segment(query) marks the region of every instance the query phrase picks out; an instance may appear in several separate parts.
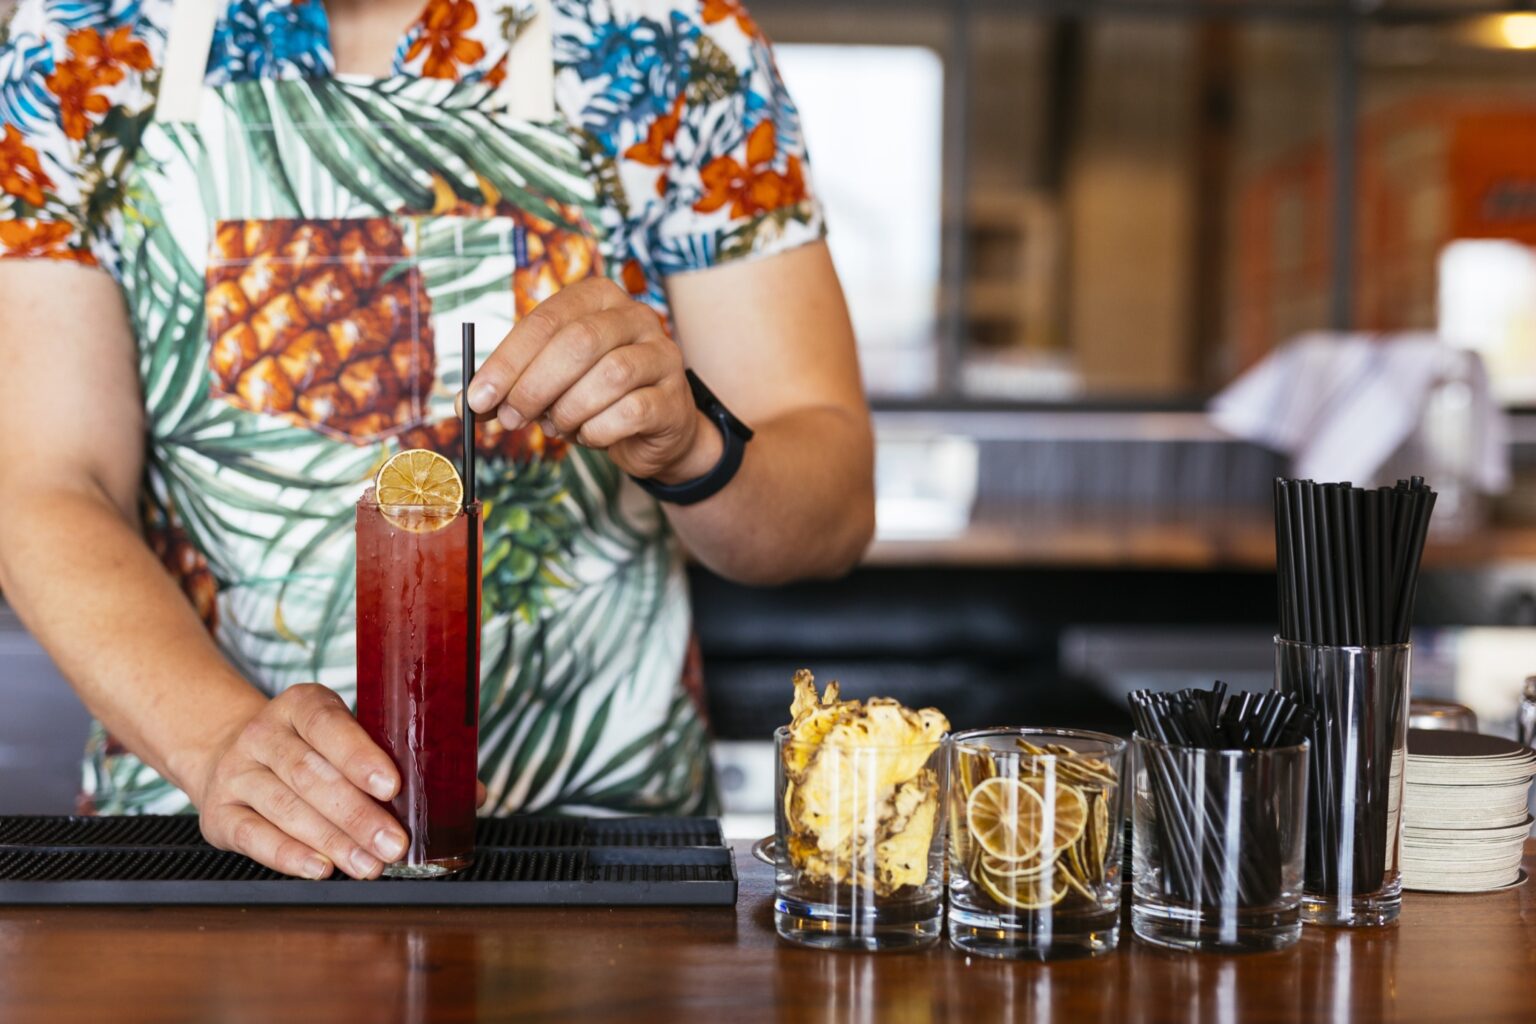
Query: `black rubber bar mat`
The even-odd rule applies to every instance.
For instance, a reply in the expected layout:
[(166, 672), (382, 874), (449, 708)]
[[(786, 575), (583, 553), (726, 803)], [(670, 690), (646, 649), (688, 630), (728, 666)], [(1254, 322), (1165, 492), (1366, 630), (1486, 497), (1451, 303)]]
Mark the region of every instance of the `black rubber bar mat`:
[(186, 816), (75, 817), (0, 816), (0, 904), (155, 905), (159, 904), (450, 905), (483, 906), (548, 905), (734, 905), (738, 886), (734, 862), (716, 820), (692, 818), (635, 818), (607, 819), (516, 817), (478, 821), (476, 858), (470, 868), (440, 879), (357, 881), (341, 877), (318, 881), (291, 878), (263, 867), (241, 855), (215, 849), (201, 840), (196, 817)]

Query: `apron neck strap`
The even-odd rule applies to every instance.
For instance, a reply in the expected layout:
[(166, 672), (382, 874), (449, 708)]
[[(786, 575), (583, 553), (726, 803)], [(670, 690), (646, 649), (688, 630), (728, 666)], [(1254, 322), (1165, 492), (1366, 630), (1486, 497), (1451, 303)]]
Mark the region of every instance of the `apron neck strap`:
[[(554, 93), (553, 21), (549, 0), (530, 0), (525, 17), (508, 19), (508, 48), (504, 78), (497, 90), (494, 105), (518, 120), (550, 121), (556, 116)], [(225, 0), (176, 0), (173, 6), (154, 119), (163, 122), (192, 122), (198, 117), (213, 33)]]
[(215, 27), (222, 4), (219, 0), (176, 0), (173, 6), (154, 117), (157, 122), (192, 122), (198, 117), (209, 55)]
[(498, 88), (493, 105), (515, 120), (550, 121), (556, 117), (554, 91), (553, 17), (550, 0), (531, 0), (523, 17), (508, 18), (508, 47), (504, 79)]

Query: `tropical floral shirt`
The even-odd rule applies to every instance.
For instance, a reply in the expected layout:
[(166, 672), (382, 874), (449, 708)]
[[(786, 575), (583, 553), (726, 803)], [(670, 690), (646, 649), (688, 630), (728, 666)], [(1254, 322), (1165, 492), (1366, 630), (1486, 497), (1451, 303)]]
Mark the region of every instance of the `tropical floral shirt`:
[[(767, 255), (820, 238), (822, 215), (810, 192), (800, 120), (776, 70), (769, 45), (740, 0), (554, 0), (557, 107), (597, 152), (615, 162), (628, 203), (603, 209), (612, 265), (629, 291), (665, 313), (664, 278), (736, 258)], [(173, 0), (20, 0), (0, 40), (0, 257), (74, 260), (116, 272), (122, 223), (122, 176), (133, 156), (135, 117), (153, 105)], [(334, 69), (326, 10), (321, 0), (230, 0), (217, 24), (207, 70), (207, 83), (330, 76)], [(525, 14), (532, 0), (431, 0), (404, 31), (394, 56), (394, 73), (460, 81), (498, 81), (504, 72), (509, 20)]]
[[(368, 181), (407, 183), (411, 198), (357, 200), (372, 216), (333, 211), (265, 220), (243, 208), (204, 220), (232, 192), (247, 193), (276, 132), (230, 130), (214, 158), (192, 159), (198, 139), (150, 124), (173, 0), (21, 0), (0, 38), (0, 257), (68, 260), (101, 268), (123, 282), (139, 347), (147, 426), (145, 535), (235, 665), (270, 692), (303, 679), (351, 690), (350, 556), (351, 503), (381, 456), (399, 446), (457, 450), (451, 397), (463, 381), (452, 344), (439, 351), (406, 311), (474, 320), (481, 299), (526, 311), (551, 275), (566, 283), (606, 271), (664, 315), (666, 277), (819, 239), (823, 219), (809, 185), (800, 123), (760, 32), (736, 0), (553, 0), (558, 125), (518, 127), (519, 149), (477, 126), (478, 111), (437, 102), (489, 95), (506, 70), (508, 23), (525, 15), (529, 0), (430, 0), (403, 33), (388, 80), (337, 78), (320, 0), (231, 0), (217, 22), (205, 79), (213, 86), (245, 81), (239, 127), (292, 125), (314, 94), (365, 117), (332, 121), (332, 131), (283, 137), (283, 171), (322, 206), (357, 190), (335, 172), (374, 159), (358, 124), (411, 136), (415, 178), (373, 168)], [(510, 434), (488, 424), (480, 439), (482, 496), (487, 500), (481, 754), (493, 812), (539, 809), (690, 813), (708, 807), (707, 764), (693, 671), (683, 672), (688, 605), (678, 557), (661, 512), (600, 453), (574, 449), (530, 426)], [(186, 799), (96, 727), (86, 755), (86, 807), (110, 813), (183, 811)], [(493, 177), (504, 199), (518, 181), (546, 181), (561, 213), (594, 228), (591, 240), (493, 196)], [(473, 153), (483, 196), (457, 194), (440, 172)], [(437, 115), (430, 130), (393, 123), (402, 102)], [(312, 267), (301, 254), (340, 253), (347, 280), (323, 260)], [(369, 275), (387, 263), (403, 273), (387, 281)], [(498, 247), (516, 238), (516, 258)]]

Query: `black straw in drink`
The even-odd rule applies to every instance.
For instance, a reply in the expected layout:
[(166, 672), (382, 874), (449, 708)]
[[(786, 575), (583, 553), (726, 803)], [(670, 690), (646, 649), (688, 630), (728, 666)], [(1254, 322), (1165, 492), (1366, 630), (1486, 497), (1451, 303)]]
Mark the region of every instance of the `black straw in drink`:
[(461, 347), (463, 388), (461, 393), (463, 506), (468, 522), (468, 539), (466, 545), (466, 578), (470, 584), (466, 589), (466, 620), (470, 628), (466, 628), (466, 694), (465, 703), (466, 727), (478, 722), (479, 658), (481, 602), (481, 524), (476, 495), (476, 421), (468, 399), (469, 385), (476, 369), (476, 349), (475, 326), (472, 322), (463, 322), (461, 330)]

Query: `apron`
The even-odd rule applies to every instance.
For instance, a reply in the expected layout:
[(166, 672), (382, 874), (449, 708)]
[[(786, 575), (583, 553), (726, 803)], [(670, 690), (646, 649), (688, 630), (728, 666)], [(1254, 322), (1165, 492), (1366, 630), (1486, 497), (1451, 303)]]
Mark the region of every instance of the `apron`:
[[(482, 339), (499, 339), (521, 315), (564, 285), (604, 272), (606, 241), (595, 227), (617, 179), (554, 112), (547, 10), (518, 32), (501, 85), (399, 77), (240, 82), (210, 90), (202, 82), (216, 4), (180, 2), (172, 23), (158, 105), (128, 177), (121, 279), (138, 346), (148, 438), (144, 517), (151, 545), (179, 579), (228, 659), (269, 695), (297, 682), (318, 681), (354, 701), (354, 505), (383, 461), (403, 447), (433, 448), (453, 457), (461, 436), (452, 401), (466, 379), (457, 341), (461, 321), (475, 321)], [(481, 428), (478, 486), (485, 510), (480, 773), (491, 795), (484, 814), (540, 809), (576, 813), (700, 813), (710, 802), (704, 727), (681, 682), (691, 619), (680, 557), (659, 508), (602, 454), (564, 445), (533, 426), (510, 433), (493, 423)], [(101, 813), (186, 811), (186, 797), (97, 729), (87, 758), (86, 798)]]

